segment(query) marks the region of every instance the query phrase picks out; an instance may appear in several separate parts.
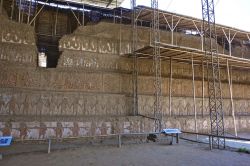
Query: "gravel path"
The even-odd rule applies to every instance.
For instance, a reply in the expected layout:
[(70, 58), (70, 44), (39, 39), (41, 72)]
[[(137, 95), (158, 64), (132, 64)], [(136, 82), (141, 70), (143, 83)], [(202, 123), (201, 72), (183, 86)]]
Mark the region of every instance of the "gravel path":
[[(88, 144), (75, 149), (55, 150), (50, 154), (46, 154), (45, 152), (27, 153), (21, 153), (17, 155), (10, 155), (4, 156), (4, 159), (0, 163), (1, 166), (86, 166), (90, 165), (97, 166), (167, 166), (224, 166), (222, 165), (229, 166), (249, 166), (250, 160), (250, 155), (226, 150), (209, 150), (207, 145), (191, 143), (185, 141), (181, 141), (180, 144), (169, 145), (157, 143), (136, 144), (124, 145), (119, 149), (115, 146), (95, 145), (89, 146)], [(24, 144), (17, 146), (19, 148), (30, 147)]]

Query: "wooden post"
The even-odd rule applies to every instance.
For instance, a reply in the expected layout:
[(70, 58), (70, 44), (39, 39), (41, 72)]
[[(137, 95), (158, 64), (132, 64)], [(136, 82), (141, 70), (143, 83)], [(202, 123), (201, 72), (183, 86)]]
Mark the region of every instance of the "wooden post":
[(121, 47), (122, 39), (121, 31), (122, 27), (121, 29), (122, 21), (122, 13), (123, 15), (122, 11), (122, 7), (121, 10), (120, 20), (119, 33), (119, 55), (121, 55), (121, 51), (122, 45)]
[(247, 36), (247, 37), (250, 43), (250, 37), (248, 33)]
[(204, 70), (204, 62), (202, 59), (202, 119), (204, 116), (204, 95), (205, 97), (204, 92), (204, 77), (205, 79)]
[[(228, 41), (229, 45), (229, 54), (231, 57), (232, 53), (232, 48), (231, 43), (232, 42)], [(230, 29), (229, 32), (229, 41), (231, 37)]]
[(223, 32), (228, 42), (229, 46), (229, 55), (232, 56), (232, 42), (235, 37), (237, 33), (236, 31), (232, 37), (231, 36), (231, 32), (229, 29), (229, 34), (228, 35), (226, 34), (224, 29), (222, 29)]
[(232, 78), (229, 68), (229, 63), (227, 59), (227, 68), (228, 82), (230, 95), (231, 111), (233, 119), (234, 127), (235, 136), (237, 137), (237, 129), (235, 117), (234, 103), (233, 98), (232, 83)]
[[(37, 0), (35, 0), (35, 15), (37, 15), (38, 11), (38, 4)], [(36, 20), (35, 18), (33, 25), (35, 28), (36, 24)], [(34, 18), (34, 17), (33, 16), (33, 18)], [(30, 25), (31, 25), (31, 24), (30, 23)]]
[(16, 0), (12, 0), (11, 13), (11, 20), (13, 20), (14, 8), (15, 4), (14, 1)]
[(0, 14), (4, 13), (3, 12), (3, 0), (0, 0)]
[[(194, 70), (193, 55), (192, 56), (192, 83), (193, 87), (192, 85), (193, 93), (193, 107), (194, 111), (195, 123), (195, 132), (198, 133), (197, 126), (197, 117), (196, 102), (196, 98), (195, 87)], [(196, 139), (198, 140), (198, 135), (196, 135)]]
[(211, 136), (209, 136), (209, 149), (212, 150), (212, 141), (213, 137)]
[(118, 147), (121, 148), (121, 136), (122, 135), (118, 134)]
[(29, 4), (29, 9), (28, 13), (27, 24), (29, 24), (31, 11), (31, 7), (32, 1), (30, 1)]
[(178, 145), (179, 141), (179, 133), (176, 133), (176, 142)]
[(173, 46), (174, 42), (174, 38), (173, 40), (174, 37), (174, 33), (173, 24), (173, 15), (172, 15), (171, 28), (171, 43)]
[(84, 27), (85, 23), (85, 17), (84, 19), (85, 15), (84, 8), (85, 8), (83, 3), (83, 7), (82, 18), (82, 24)]
[(200, 36), (201, 40), (201, 50), (204, 51), (204, 35), (202, 31), (203, 27), (201, 23), (201, 29), (200, 31), (196, 24), (194, 20), (193, 19), (193, 23), (197, 31)]
[(22, 9), (21, 12), (21, 23), (23, 23), (24, 19), (24, 9)]
[(169, 116), (172, 116), (172, 58), (170, 58), (170, 68), (169, 83)]
[(51, 139), (49, 139), (48, 142), (48, 155), (51, 151)]
[(57, 32), (57, 28), (58, 16), (58, 5), (57, 3), (56, 16), (55, 23), (54, 34), (56, 37)]
[(169, 23), (165, 15), (163, 13), (163, 16), (171, 32), (171, 43), (173, 46), (174, 42), (174, 31), (179, 23), (181, 19), (180, 17), (179, 19), (175, 25), (174, 26), (173, 16), (172, 14), (171, 26)]
[(21, 20), (21, 1), (23, 0), (19, 0), (19, 7), (18, 20), (19, 24)]

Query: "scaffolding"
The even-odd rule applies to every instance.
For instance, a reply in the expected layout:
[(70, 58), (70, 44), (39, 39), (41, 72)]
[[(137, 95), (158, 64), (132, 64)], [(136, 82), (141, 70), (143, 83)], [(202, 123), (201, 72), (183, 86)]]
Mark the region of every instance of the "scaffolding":
[[(217, 42), (215, 45), (212, 40), (217, 41), (215, 21), (214, 5), (214, 1), (212, 0), (202, 0), (202, 5), (203, 27), (203, 31), (205, 47), (205, 57), (207, 62), (208, 82), (208, 88), (209, 106), (211, 129), (211, 134), (219, 136), (224, 136), (224, 118), (222, 94), (221, 86), (220, 73), (220, 65), (219, 58), (217, 52)], [(220, 148), (221, 146), (225, 148), (225, 139), (224, 139), (217, 137), (212, 137), (212, 143), (213, 147)]]
[(133, 114), (134, 116), (138, 115), (138, 58), (136, 52), (135, 52), (137, 48), (137, 17), (136, 19), (137, 13), (135, 9), (136, 7), (136, 0), (131, 0), (131, 5), (132, 13), (131, 17), (132, 35), (132, 45), (131, 50), (133, 58), (133, 73), (132, 77), (133, 85)]
[(161, 76), (161, 66), (160, 49), (159, 45), (160, 41), (159, 19), (159, 13), (158, 4), (158, 0), (151, 0), (151, 7), (153, 10), (152, 20), (151, 33), (151, 43), (154, 47), (153, 48), (153, 67), (155, 76), (154, 79), (154, 89), (155, 89), (154, 93), (155, 97), (154, 104), (154, 112), (155, 128), (155, 132), (160, 132), (162, 128), (162, 117), (161, 98), (162, 94), (161, 83), (162, 85)]
[[(168, 88), (169, 94), (169, 116), (173, 116), (172, 104), (173, 88), (172, 90), (173, 72), (173, 62), (192, 65), (192, 72), (193, 106), (195, 122), (195, 132), (198, 133), (196, 105), (195, 80), (195, 75), (194, 66), (200, 66), (202, 69), (202, 118), (205, 107), (205, 80), (208, 80), (208, 92), (207, 97), (209, 101), (208, 103), (208, 107), (210, 111), (211, 129), (211, 135), (224, 136), (224, 117), (223, 112), (221, 84), (220, 75), (220, 69), (225, 68), (228, 76), (228, 80), (231, 106), (231, 114), (233, 118), (235, 136), (237, 136), (237, 129), (234, 110), (234, 106), (232, 84), (232, 69), (250, 69), (250, 61), (249, 59), (232, 56), (232, 41), (235, 39), (243, 41), (250, 41), (249, 32), (244, 31), (234, 28), (215, 24), (214, 13), (214, 8), (213, 4), (208, 4), (207, 0), (202, 4), (203, 8), (203, 20), (198, 19), (169, 12), (158, 10), (158, 0), (151, 0), (151, 8), (143, 6), (133, 6), (131, 14), (138, 20), (151, 23), (150, 40), (150, 44), (141, 48), (136, 48), (133, 43), (132, 50), (133, 57), (136, 57), (136, 77), (138, 80), (138, 73), (137, 68), (139, 59), (153, 59), (154, 83), (154, 116), (149, 118), (155, 120), (155, 131), (160, 131), (162, 127), (162, 112), (161, 99), (162, 95), (161, 88), (162, 84), (161, 71), (161, 61), (169, 61), (169, 84)], [(178, 26), (178, 32), (186, 33), (195, 32), (195, 36), (199, 36), (201, 43), (200, 48), (193, 48), (185, 46), (181, 46), (175, 41), (174, 34), (177, 29)], [(217, 36), (227, 40), (229, 55), (225, 54), (224, 49), (222, 53), (217, 51)], [(160, 31), (164, 30), (164, 26), (170, 31), (171, 35), (170, 44), (161, 42), (160, 37)], [(213, 137), (211, 141), (214, 148), (225, 147), (225, 140), (221, 137)], [(137, 88), (134, 94), (138, 105)], [(137, 26), (133, 26), (133, 30), (137, 30)], [(133, 36), (133, 41), (136, 41), (134, 34)], [(207, 78), (205, 78), (205, 73), (207, 70)], [(134, 15), (135, 11), (137, 11), (136, 18)], [(134, 83), (134, 87), (138, 85)]]
[[(154, 119), (155, 123), (155, 132), (160, 132), (162, 128), (162, 116), (161, 97), (162, 93), (161, 88), (161, 66), (160, 49), (159, 45), (160, 41), (159, 17), (158, 2), (158, 0), (151, 0), (151, 7), (153, 10), (153, 12), (151, 16), (151, 39), (150, 43), (154, 46), (153, 49), (153, 67), (155, 76), (154, 77), (154, 94), (155, 98), (154, 103), (154, 116), (149, 118)], [(131, 15), (132, 35), (132, 39), (131, 54), (133, 58), (133, 72), (132, 76), (133, 86), (133, 112), (134, 116), (139, 114), (138, 109), (138, 63), (137, 44), (138, 40), (137, 31), (137, 21), (141, 11), (136, 9), (136, 0), (132, 0), (130, 1), (131, 7), (131, 11), (132, 9)]]

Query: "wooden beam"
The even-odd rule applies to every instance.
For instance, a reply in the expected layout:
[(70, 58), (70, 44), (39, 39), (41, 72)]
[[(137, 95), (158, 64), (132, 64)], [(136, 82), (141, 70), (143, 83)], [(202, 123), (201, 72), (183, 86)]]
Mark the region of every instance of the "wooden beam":
[(36, 14), (29, 24), (31, 25), (36, 19), (37, 17), (43, 9), (45, 5), (48, 1), (49, 0), (46, 0), (46, 1), (43, 5), (42, 7)]
[(106, 6), (106, 7), (110, 7), (109, 6), (113, 1), (114, 0), (109, 0)]
[(202, 30), (203, 28), (202, 23), (201, 25), (201, 29), (200, 31), (196, 24), (194, 20), (192, 21), (197, 31), (201, 38), (201, 50), (204, 51), (204, 35)]
[(231, 36), (231, 32), (229, 29), (228, 35), (226, 34), (224, 29), (222, 27), (222, 30), (228, 42), (229, 46), (229, 53), (230, 57), (232, 54), (232, 50), (231, 46), (232, 42), (235, 37), (237, 33), (237, 30), (234, 34), (232, 38)]
[[(82, 25), (78, 18), (77, 17), (72, 9), (70, 8), (71, 11), (77, 21), (80, 26)], [(67, 5), (70, 7), (69, 3), (67, 1)]]

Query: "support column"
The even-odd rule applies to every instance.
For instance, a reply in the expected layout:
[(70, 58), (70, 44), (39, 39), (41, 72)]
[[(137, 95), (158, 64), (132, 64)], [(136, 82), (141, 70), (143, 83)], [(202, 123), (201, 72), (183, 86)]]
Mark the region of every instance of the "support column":
[(247, 37), (250, 43), (250, 34), (247, 34)]
[(231, 113), (233, 118), (234, 128), (235, 135), (237, 138), (237, 129), (235, 117), (235, 113), (234, 104), (233, 98), (232, 83), (232, 76), (229, 69), (229, 63), (227, 59), (227, 68), (228, 82), (230, 94), (230, 99), (231, 109)]
[(54, 35), (55, 37), (57, 33), (57, 29), (58, 17), (58, 5), (57, 3), (56, 15), (55, 22), (54, 31)]
[(15, 3), (13, 2), (16, 0), (12, 0), (11, 11), (11, 20), (13, 20), (14, 8)]
[(174, 42), (174, 31), (179, 23), (181, 19), (180, 17), (179, 19), (175, 25), (174, 24), (173, 20), (173, 16), (172, 14), (171, 26), (169, 23), (164, 13), (163, 15), (165, 20), (171, 32), (171, 43), (173, 46)]
[[(38, 2), (39, 1), (35, 0), (35, 15), (37, 15), (38, 11)], [(36, 25), (36, 18), (33, 23), (34, 28)], [(34, 17), (33, 16), (33, 18), (34, 18)], [(30, 23), (30, 25), (31, 25), (31, 24)]]
[[(195, 87), (195, 83), (194, 70), (193, 55), (192, 57), (192, 82), (193, 96), (193, 107), (194, 111), (195, 125), (195, 132), (198, 133), (197, 124), (197, 117), (196, 102), (196, 98)], [(196, 139), (198, 140), (198, 135), (196, 135)]]
[(29, 4), (28, 16), (27, 20), (27, 24), (29, 24), (31, 11), (31, 7), (32, 1), (30, 1)]
[(0, 14), (4, 13), (3, 12), (3, 0), (0, 0)]
[(131, 52), (133, 56), (133, 71), (132, 75), (133, 91), (133, 114), (134, 116), (138, 115), (139, 112), (138, 107), (138, 73), (138, 56), (136, 52), (137, 46), (137, 42), (138, 38), (137, 29), (136, 10), (135, 8), (136, 6), (136, 0), (131, 0), (130, 2), (132, 12), (131, 19), (132, 36), (131, 47)]
[(121, 47), (122, 43), (121, 45), (122, 41), (122, 36), (121, 32), (122, 26), (121, 28), (122, 22), (122, 17), (123, 13), (121, 12), (123, 12), (121, 7), (120, 16), (120, 20), (119, 33), (119, 55), (121, 55), (121, 51), (122, 45)]
[(204, 77), (205, 79), (204, 70), (204, 62), (202, 59), (202, 119), (204, 116)]
[(194, 20), (193, 19), (193, 23), (197, 31), (201, 38), (201, 50), (204, 51), (204, 38), (203, 29), (202, 31), (203, 28), (201, 24), (201, 29), (200, 31), (196, 24)]
[(85, 10), (84, 12), (85, 8), (84, 4), (83, 3), (83, 7), (82, 18), (82, 24), (84, 27), (85, 23)]
[(19, 8), (18, 13), (19, 11), (18, 16), (18, 21), (20, 24), (21, 20), (21, 4), (22, 0), (19, 0)]
[(172, 58), (170, 58), (170, 68), (169, 83), (169, 116), (172, 116)]
[[(113, 16), (113, 22), (115, 25), (116, 21), (116, 16), (117, 4), (117, 0), (116, 1), (116, 8), (112, 10), (114, 11)], [(111, 2), (112, 2), (112, 1), (111, 0)]]
[(23, 23), (24, 15), (24, 9), (22, 9), (21, 12), (21, 23)]
[(171, 27), (172, 27), (171, 30), (171, 43), (173, 46), (174, 39), (173, 41), (174, 35), (173, 22), (173, 16), (172, 14)]
[(237, 33), (236, 31), (233, 36), (232, 38), (231, 36), (231, 32), (229, 29), (228, 36), (227, 35), (224, 30), (223, 28), (222, 30), (228, 42), (229, 46), (229, 55), (232, 56), (232, 47), (231, 49), (232, 46), (231, 45), (233, 40)]

